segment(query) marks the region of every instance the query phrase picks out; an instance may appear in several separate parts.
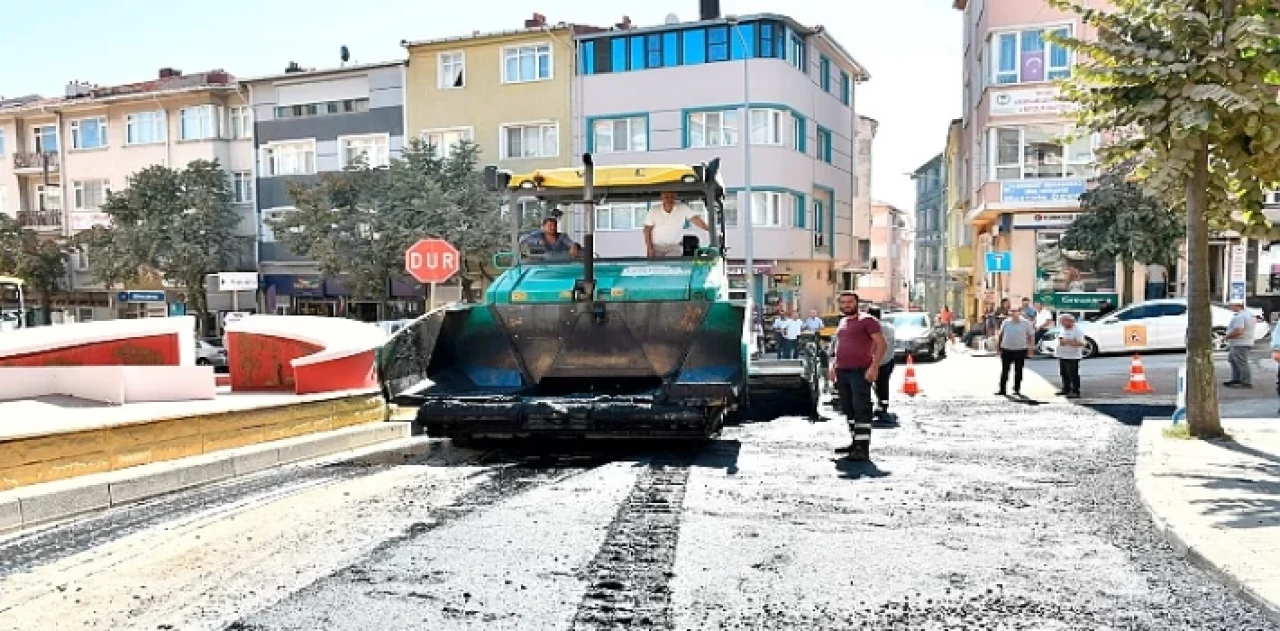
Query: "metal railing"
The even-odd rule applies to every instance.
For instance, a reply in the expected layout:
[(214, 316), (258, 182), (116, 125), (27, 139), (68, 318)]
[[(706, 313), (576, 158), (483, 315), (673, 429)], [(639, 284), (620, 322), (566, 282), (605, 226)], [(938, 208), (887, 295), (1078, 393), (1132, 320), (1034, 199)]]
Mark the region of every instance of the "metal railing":
[(13, 168), (16, 170), (43, 169), (46, 159), (49, 170), (57, 170), (59, 167), (59, 154), (55, 153), (27, 152), (13, 153)]
[(34, 228), (61, 228), (63, 221), (63, 212), (59, 209), (47, 209), (44, 211), (18, 211), (17, 218), (21, 227)]

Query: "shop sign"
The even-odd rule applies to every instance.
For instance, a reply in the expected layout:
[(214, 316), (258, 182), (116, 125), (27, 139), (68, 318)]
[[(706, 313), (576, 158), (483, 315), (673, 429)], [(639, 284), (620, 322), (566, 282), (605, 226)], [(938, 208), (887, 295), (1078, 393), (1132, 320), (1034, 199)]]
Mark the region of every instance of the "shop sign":
[[(745, 265), (739, 265), (735, 266), (727, 266), (727, 274), (731, 276), (744, 276), (746, 268)], [(769, 275), (772, 270), (772, 266), (768, 265), (753, 265), (755, 275)]]
[(1075, 213), (1021, 213), (1013, 216), (1012, 228), (1017, 229), (1027, 229), (1066, 228), (1070, 226), (1079, 215)]
[(175, 302), (168, 305), (168, 315), (171, 317), (185, 316), (187, 312), (185, 303), (179, 303)]
[(294, 277), (292, 284), (293, 295), (315, 297), (323, 295), (323, 282), (321, 278), (317, 277)]
[(1054, 293), (1037, 293), (1032, 300), (1040, 302), (1054, 310), (1085, 311), (1097, 311), (1099, 303), (1104, 300), (1108, 301), (1112, 306), (1119, 306), (1119, 293), (1091, 292), (1058, 292)]
[(225, 292), (230, 291), (255, 291), (259, 288), (257, 272), (221, 272), (217, 274), (219, 291)]
[(1078, 203), (1080, 196), (1086, 192), (1086, 183), (1084, 179), (1033, 179), (1025, 180), (1001, 181), (1001, 203), (1006, 204), (1057, 203)]
[(111, 216), (106, 213), (84, 212), (69, 212), (71, 228), (74, 231), (86, 231), (91, 229), (96, 226), (110, 226), (111, 222)]
[(162, 291), (122, 291), (116, 293), (116, 301), (120, 303), (164, 303), (166, 300), (166, 294)]
[(1007, 90), (994, 93), (991, 98), (990, 116), (1047, 115), (1047, 114), (1058, 115), (1074, 110), (1078, 107), (1073, 103), (1061, 100), (1060, 89), (1055, 86)]

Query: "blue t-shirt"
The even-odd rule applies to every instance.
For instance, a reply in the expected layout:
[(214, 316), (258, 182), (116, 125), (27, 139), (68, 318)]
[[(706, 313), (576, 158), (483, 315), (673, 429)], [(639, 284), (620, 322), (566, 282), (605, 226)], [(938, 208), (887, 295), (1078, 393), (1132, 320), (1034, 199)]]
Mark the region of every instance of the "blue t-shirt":
[(528, 234), (522, 241), (523, 245), (530, 250), (530, 254), (545, 254), (548, 259), (568, 259), (575, 242), (563, 233), (558, 233), (555, 241), (549, 243), (541, 230)]

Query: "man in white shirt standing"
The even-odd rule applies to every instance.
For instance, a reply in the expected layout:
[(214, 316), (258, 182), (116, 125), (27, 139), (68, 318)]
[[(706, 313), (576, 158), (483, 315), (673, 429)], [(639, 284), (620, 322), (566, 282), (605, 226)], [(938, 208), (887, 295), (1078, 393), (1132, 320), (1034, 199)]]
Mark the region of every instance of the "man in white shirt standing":
[(1062, 381), (1062, 389), (1055, 394), (1071, 398), (1080, 398), (1080, 384), (1079, 365), (1083, 355), (1086, 339), (1082, 330), (1076, 326), (1074, 316), (1068, 313), (1061, 316), (1061, 322), (1062, 330), (1058, 338), (1058, 343), (1055, 354), (1059, 361), (1060, 376)]
[(803, 323), (794, 312), (788, 311), (786, 315), (779, 321), (778, 327), (780, 330), (782, 338), (782, 344), (779, 350), (779, 359), (797, 359), (798, 342), (803, 327)]
[(1168, 294), (1167, 287), (1167, 270), (1164, 266), (1157, 263), (1151, 263), (1146, 266), (1146, 299), (1150, 300), (1166, 298)]
[(1250, 361), (1250, 351), (1254, 343), (1254, 328), (1256, 324), (1255, 318), (1245, 307), (1244, 301), (1239, 299), (1230, 301), (1230, 308), (1234, 314), (1228, 325), (1228, 330), (1225, 336), (1228, 348), (1228, 361), (1231, 372), (1231, 379), (1222, 385), (1234, 388), (1252, 388), (1252, 379)]
[(683, 253), (682, 240), (686, 221), (709, 233), (708, 226), (702, 217), (686, 204), (678, 203), (675, 193), (665, 191), (662, 195), (660, 205), (651, 208), (646, 217), (644, 225), (644, 235), (647, 258), (658, 258), (681, 257)]

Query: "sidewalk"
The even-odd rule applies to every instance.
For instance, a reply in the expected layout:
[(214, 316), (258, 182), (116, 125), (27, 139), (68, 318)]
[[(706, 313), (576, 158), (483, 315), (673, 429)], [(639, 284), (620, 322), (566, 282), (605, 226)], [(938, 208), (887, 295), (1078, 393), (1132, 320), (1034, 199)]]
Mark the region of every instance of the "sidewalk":
[(1280, 426), (1274, 418), (1222, 420), (1224, 427), (1235, 440), (1222, 442), (1165, 438), (1163, 430), (1171, 426), (1167, 419), (1146, 419), (1140, 431), (1135, 477), (1138, 490), (1158, 527), (1166, 533), (1172, 544), (1199, 565), (1219, 575), (1228, 584), (1280, 620)]

